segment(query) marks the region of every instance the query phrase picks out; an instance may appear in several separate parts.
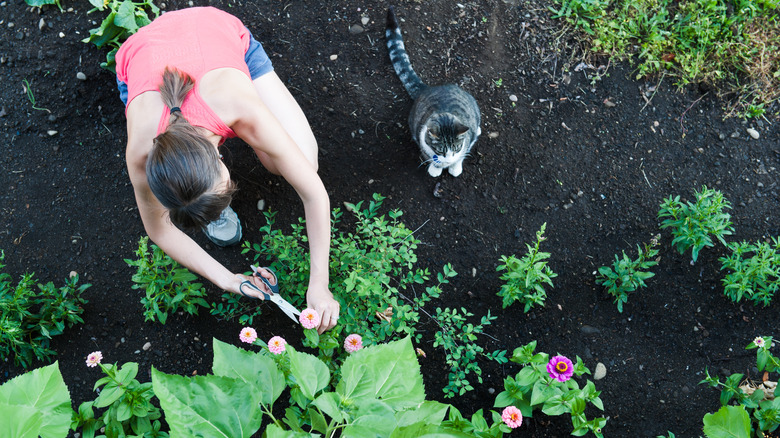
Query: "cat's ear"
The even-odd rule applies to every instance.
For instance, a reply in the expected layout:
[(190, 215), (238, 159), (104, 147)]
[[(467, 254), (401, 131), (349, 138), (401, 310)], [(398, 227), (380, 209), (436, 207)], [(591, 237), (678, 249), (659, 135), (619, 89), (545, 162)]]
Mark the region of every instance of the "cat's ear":
[(429, 123), (427, 126), (427, 130), (428, 134), (432, 136), (433, 138), (438, 139), (440, 134), (440, 128), (438, 124), (436, 123)]
[(454, 127), (456, 132), (457, 136), (461, 136), (465, 134), (465, 133), (469, 131), (469, 127), (465, 125), (460, 123), (456, 123)]

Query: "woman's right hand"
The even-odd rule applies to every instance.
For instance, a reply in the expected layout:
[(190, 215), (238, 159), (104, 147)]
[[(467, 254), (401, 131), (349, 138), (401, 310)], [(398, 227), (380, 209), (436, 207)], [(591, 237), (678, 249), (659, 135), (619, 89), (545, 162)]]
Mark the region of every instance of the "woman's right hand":
[(244, 281), (248, 281), (253, 285), (271, 295), (271, 292), (267, 285), (262, 282), (261, 280), (254, 276), (249, 276), (242, 274), (235, 274), (236, 281), (234, 281), (229, 290), (234, 293), (257, 299), (264, 300), (263, 294), (245, 283), (243, 287), (241, 285)]

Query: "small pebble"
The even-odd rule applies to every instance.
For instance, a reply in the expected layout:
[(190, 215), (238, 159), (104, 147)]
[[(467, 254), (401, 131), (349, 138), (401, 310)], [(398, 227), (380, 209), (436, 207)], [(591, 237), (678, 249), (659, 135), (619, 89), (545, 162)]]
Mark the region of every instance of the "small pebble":
[(263, 211), (265, 208), (265, 201), (262, 199), (261, 199), (257, 201), (257, 207), (258, 211)]
[(747, 133), (754, 139), (759, 139), (760, 135), (759, 132), (752, 128), (747, 128)]
[(365, 16), (364, 15), (361, 19), (361, 22), (363, 26), (364, 26), (368, 24), (370, 20), (369, 17)]
[(59, 133), (57, 132), (59, 131), (53, 130), (48, 130), (47, 133), (49, 136), (53, 136)]
[(144, 351), (148, 351), (151, 347), (151, 343), (150, 342), (146, 342), (143, 346), (142, 348)]
[(330, 55), (330, 59), (331, 61), (335, 61), (338, 57), (338, 55), (336, 54), (332, 54), (334, 55)]
[(509, 96), (509, 100), (512, 102), (517, 102), (518, 100), (517, 96), (513, 94)]
[(606, 375), (607, 371), (606, 366), (602, 363), (600, 361), (597, 365), (593, 376), (594, 380), (599, 380), (603, 379)]
[(350, 25), (349, 32), (352, 34), (359, 34), (363, 32), (364, 30), (362, 26), (356, 24), (351, 26)]
[(76, 75), (77, 79), (82, 80), (80, 81), (85, 81), (87, 79), (86, 75), (82, 72), (78, 72)]
[(490, 132), (488, 135), (489, 138), (493, 139), (498, 137), (499, 135), (499, 133), (494, 131), (495, 132)]
[(58, 36), (60, 37), (58, 38), (64, 38), (65, 36), (66, 35), (62, 32), (59, 32)]
[(41, 31), (45, 28), (46, 24), (46, 23), (43, 17), (39, 21), (38, 26)]

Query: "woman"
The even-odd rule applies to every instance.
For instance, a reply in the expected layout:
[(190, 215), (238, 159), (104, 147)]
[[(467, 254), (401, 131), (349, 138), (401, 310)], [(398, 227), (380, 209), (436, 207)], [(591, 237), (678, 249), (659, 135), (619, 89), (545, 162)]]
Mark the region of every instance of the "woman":
[[(212, 7), (197, 7), (164, 14), (129, 38), (116, 54), (117, 78), (121, 96), (126, 105), (128, 137), (126, 160), (140, 215), (150, 238), (173, 259), (211, 281), (222, 289), (260, 299), (262, 294), (242, 282), (250, 280), (256, 287), (269, 291), (260, 279), (232, 273), (213, 258), (180, 229), (202, 228), (214, 243), (225, 246), (241, 240), (241, 224), (229, 205), (234, 188), (227, 169), (220, 159), (218, 148), (227, 137), (237, 136), (247, 143), (270, 172), (283, 176), (294, 188), (303, 202), (310, 246), (310, 278), (306, 297), (308, 305), (321, 315), (320, 333), (333, 327), (338, 320), (339, 306), (329, 290), (328, 257), (330, 242), (329, 198), (317, 171), (317, 143), (302, 110), (276, 74), (264, 50), (238, 18)], [(273, 273), (262, 269), (261, 275), (274, 282)]]

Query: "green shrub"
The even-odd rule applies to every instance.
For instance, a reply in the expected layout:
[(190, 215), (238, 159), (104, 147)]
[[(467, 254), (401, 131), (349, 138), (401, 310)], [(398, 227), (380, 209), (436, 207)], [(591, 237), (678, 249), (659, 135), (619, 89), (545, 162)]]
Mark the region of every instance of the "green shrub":
[(148, 247), (148, 237), (144, 236), (139, 241), (139, 247), (136, 252), (137, 260), (124, 259), (129, 266), (134, 266), (138, 269), (132, 277), (134, 284), (131, 288), (144, 290), (145, 296), (140, 300), (144, 307), (145, 321), (152, 321), (156, 319), (164, 325), (169, 314), (180, 310), (192, 315), (198, 315), (198, 307), (210, 307), (205, 300), (206, 292), (201, 283), (193, 283), (198, 277), (166, 255), (159, 247), (153, 244), (151, 254)]
[[(486, 354), (470, 339), (453, 337), (449, 334), (453, 326), (475, 327), (457, 318), (453, 319), (441, 314), (433, 315), (423, 309), (426, 304), (440, 296), (444, 285), (458, 274), (448, 263), (430, 284), (431, 276), (428, 270), (416, 267), (417, 258), (415, 251), (420, 242), (399, 219), (403, 213), (394, 209), (385, 216), (378, 214), (385, 197), (375, 193), (365, 209), (362, 201), (356, 204), (346, 204), (346, 209), (354, 215), (354, 232), (343, 232), (335, 228), (341, 223), (342, 215), (340, 208), (333, 209), (332, 218), (332, 234), (329, 269), (330, 277), (330, 289), (341, 305), (339, 323), (334, 329), (316, 337), (311, 333), (306, 346), (317, 348), (319, 356), (328, 366), (335, 367), (342, 353), (338, 348), (342, 334), (360, 334), (365, 345), (372, 345), (409, 336), (416, 341), (422, 339), (417, 327), (422, 317), (431, 318), (438, 324), (448, 363), (453, 366), (449, 388), (470, 388), (462, 373), (475, 372), (479, 369), (476, 363), (469, 365), (467, 369), (460, 369), (461, 357), (454, 357), (462, 347), (498, 361), (503, 358), (500, 352)], [(292, 225), (292, 233), (286, 234), (275, 227), (275, 212), (265, 212), (267, 225), (261, 228), (262, 240), (260, 244), (244, 243), (243, 253), (254, 252), (254, 259), (273, 259), (271, 266), (279, 277), (284, 297), (297, 307), (304, 308), (309, 279), (309, 259), (304, 219)], [(237, 318), (241, 324), (250, 325), (262, 308), (231, 294), (224, 294), (222, 302), (212, 305), (211, 314), (227, 319)]]
[[(50, 348), (50, 341), (52, 337), (63, 333), (65, 329), (83, 321), (80, 315), (84, 312), (82, 306), (88, 302), (80, 295), (91, 285), (87, 284), (78, 286), (78, 275), (74, 275), (67, 280), (64, 286), (56, 288), (53, 283), (37, 284), (37, 292), (33, 274), (24, 274), (15, 287), (11, 283), (11, 276), (4, 272), (0, 272), (0, 360), (7, 360), (12, 358), (15, 364), (27, 368), (35, 360), (48, 360), (57, 353)], [(4, 253), (0, 250), (0, 270), (4, 268)]]

